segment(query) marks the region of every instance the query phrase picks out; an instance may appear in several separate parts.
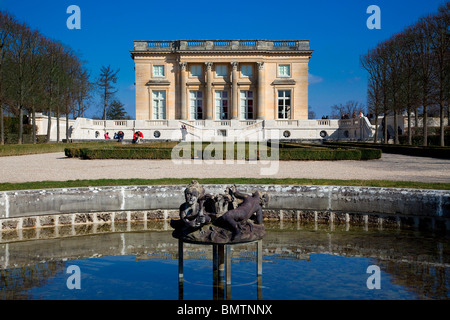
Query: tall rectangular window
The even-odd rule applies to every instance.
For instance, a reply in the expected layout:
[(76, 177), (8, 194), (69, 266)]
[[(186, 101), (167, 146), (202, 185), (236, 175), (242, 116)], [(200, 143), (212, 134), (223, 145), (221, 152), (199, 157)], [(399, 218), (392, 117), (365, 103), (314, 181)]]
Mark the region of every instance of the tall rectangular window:
[(216, 76), (219, 77), (226, 77), (227, 75), (227, 66), (225, 65), (216, 65)]
[(241, 103), (240, 104), (241, 114), (240, 118), (244, 120), (248, 120), (253, 119), (254, 111), (254, 106), (253, 91), (241, 91), (240, 94), (240, 99)]
[(241, 67), (241, 71), (242, 77), (252, 77), (252, 65), (242, 65)]
[(201, 65), (191, 65), (190, 68), (190, 72), (192, 77), (200, 77), (202, 72), (202, 68)]
[(228, 92), (226, 91), (216, 91), (215, 94), (215, 106), (216, 114), (215, 119), (219, 120), (227, 120), (229, 119), (228, 112), (229, 112), (228, 107)]
[(279, 90), (278, 93), (278, 118), (281, 119), (291, 119), (291, 91), (289, 90)]
[(202, 120), (203, 118), (203, 98), (202, 91), (190, 91), (190, 119), (193, 120)]
[(278, 65), (278, 76), (281, 77), (290, 77), (291, 75), (290, 65), (288, 64), (282, 64)]
[(153, 112), (153, 119), (155, 120), (159, 120), (166, 119), (166, 92), (164, 91), (152, 91), (152, 98), (153, 102), (152, 106)]
[(164, 77), (165, 75), (164, 69), (164, 65), (154, 65), (153, 68), (153, 77)]

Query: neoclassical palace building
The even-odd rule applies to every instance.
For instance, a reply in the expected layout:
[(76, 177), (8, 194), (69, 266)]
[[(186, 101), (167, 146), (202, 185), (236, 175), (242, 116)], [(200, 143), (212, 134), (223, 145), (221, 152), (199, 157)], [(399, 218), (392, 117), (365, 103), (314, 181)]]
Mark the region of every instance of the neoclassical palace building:
[(213, 120), (218, 121), (229, 120), (308, 119), (308, 63), (312, 54), (308, 40), (278, 41), (258, 40), (178, 40), (176, 41), (134, 41), (134, 50), (130, 52), (135, 64), (136, 112), (136, 120)]
[[(280, 140), (367, 139), (372, 137), (375, 130), (366, 117), (359, 119), (308, 119), (308, 64), (312, 54), (308, 40), (177, 40), (173, 41), (134, 41), (134, 46), (130, 53), (135, 65), (136, 120), (105, 120), (78, 118), (70, 122), (69, 137), (72, 141), (101, 140), (107, 132), (111, 135), (120, 131), (124, 132), (126, 141), (131, 139), (136, 131), (142, 131), (145, 140), (197, 141), (232, 140), (249, 141)], [(46, 134), (48, 121), (42, 115), (37, 119), (40, 132)], [(51, 140), (56, 140), (56, 121), (52, 121)]]

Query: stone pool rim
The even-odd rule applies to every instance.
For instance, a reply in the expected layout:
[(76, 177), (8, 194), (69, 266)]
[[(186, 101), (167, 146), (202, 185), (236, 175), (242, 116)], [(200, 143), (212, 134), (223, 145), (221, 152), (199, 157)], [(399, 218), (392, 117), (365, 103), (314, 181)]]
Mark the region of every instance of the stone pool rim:
[[(264, 209), (264, 219), (295, 220), (334, 223), (401, 225), (426, 225), (432, 229), (450, 230), (450, 191), (446, 190), (374, 187), (313, 185), (237, 184), (239, 190), (248, 193), (258, 190), (270, 194), (271, 200), (268, 207)], [(144, 185), (89, 187), (0, 191), (0, 231), (83, 224), (95, 224), (152, 220), (157, 219), (169, 220), (178, 217), (178, 208), (184, 200), (184, 190), (187, 185)], [(229, 184), (204, 184), (207, 193), (222, 193)]]

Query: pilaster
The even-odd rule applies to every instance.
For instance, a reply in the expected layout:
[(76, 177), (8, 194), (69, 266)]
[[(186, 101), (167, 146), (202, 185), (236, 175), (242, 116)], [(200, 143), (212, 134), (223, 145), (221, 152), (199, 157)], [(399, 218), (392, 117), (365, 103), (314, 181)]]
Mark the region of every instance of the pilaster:
[(187, 119), (186, 102), (186, 71), (187, 63), (185, 62), (179, 62), (180, 72), (180, 95), (181, 103), (180, 118), (183, 120)]
[(206, 88), (206, 93), (205, 98), (206, 100), (204, 114), (205, 112), (205, 119), (212, 119), (213, 112), (212, 103), (212, 67), (213, 63), (211, 62), (205, 62), (206, 68), (206, 83), (207, 81)]
[(238, 103), (239, 99), (238, 84), (238, 71), (237, 73), (238, 67), (238, 62), (234, 61), (232, 63), (231, 61), (232, 71), (232, 93), (231, 91), (232, 99), (232, 108), (231, 112), (232, 116), (231, 119), (239, 119)]
[(261, 120), (265, 119), (265, 77), (264, 62), (257, 62), (258, 74), (258, 83), (257, 87), (258, 89), (257, 98), (256, 119)]

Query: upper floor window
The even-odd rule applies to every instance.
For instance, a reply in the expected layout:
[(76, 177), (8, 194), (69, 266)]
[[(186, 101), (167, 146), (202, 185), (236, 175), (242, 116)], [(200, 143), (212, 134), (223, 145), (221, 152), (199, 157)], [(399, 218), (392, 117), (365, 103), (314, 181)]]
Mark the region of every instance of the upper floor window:
[(290, 77), (291, 75), (290, 65), (288, 64), (282, 64), (278, 65), (278, 73), (279, 77)]
[(225, 65), (216, 65), (216, 76), (219, 77), (226, 77), (227, 75), (227, 66)]
[(202, 72), (202, 70), (201, 65), (191, 65), (190, 68), (190, 72), (192, 77), (200, 77)]
[(153, 68), (153, 77), (164, 77), (165, 75), (164, 65), (154, 65)]
[(252, 65), (242, 65), (241, 68), (241, 73), (243, 77), (252, 77)]

